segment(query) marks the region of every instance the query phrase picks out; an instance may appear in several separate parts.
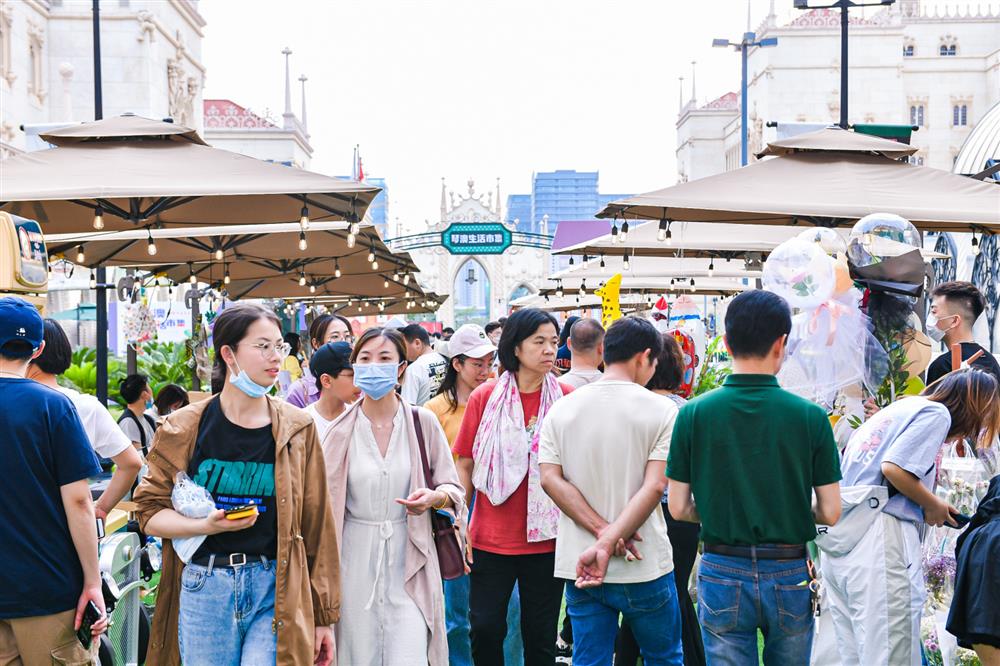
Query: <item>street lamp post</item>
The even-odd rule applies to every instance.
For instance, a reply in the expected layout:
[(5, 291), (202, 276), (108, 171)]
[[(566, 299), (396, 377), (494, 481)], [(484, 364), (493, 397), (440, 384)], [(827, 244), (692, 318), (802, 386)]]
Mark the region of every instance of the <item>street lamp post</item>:
[(872, 2), (860, 2), (853, 0), (837, 0), (831, 4), (813, 4), (814, 0), (794, 0), (794, 8), (803, 10), (840, 8), (841, 42), (840, 96), (840, 115), (839, 126), (844, 129), (848, 129), (848, 76), (849, 54), (848, 44), (849, 22), (849, 8), (856, 7), (891, 5), (896, 0), (876, 0)]
[(712, 43), (713, 47), (727, 48), (732, 47), (741, 54), (741, 166), (746, 166), (748, 162), (748, 104), (747, 100), (748, 84), (748, 52), (751, 47), (772, 47), (777, 46), (778, 42), (777, 38), (765, 38), (757, 41), (755, 33), (748, 30), (744, 33), (740, 42), (732, 42), (726, 39), (714, 39)]

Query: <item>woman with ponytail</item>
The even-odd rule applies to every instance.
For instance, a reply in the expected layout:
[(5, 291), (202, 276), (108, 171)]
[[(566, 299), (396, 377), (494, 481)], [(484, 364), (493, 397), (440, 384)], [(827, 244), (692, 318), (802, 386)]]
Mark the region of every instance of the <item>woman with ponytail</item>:
[[(213, 325), (215, 396), (171, 413), (158, 430), (147, 460), (150, 470), (135, 493), (141, 530), (148, 534), (163, 537), (163, 566), (147, 664), (308, 664), (330, 664), (333, 654), (331, 625), (339, 619), (339, 565), (334, 523), (329, 504), (322, 452), (311, 416), (268, 395), (288, 351), (274, 313), (257, 305), (237, 305), (220, 312)], [(174, 510), (171, 495), (181, 472), (210, 493), (217, 508), (204, 518), (188, 518)], [(183, 563), (174, 551), (172, 539), (203, 538), (196, 551)]]

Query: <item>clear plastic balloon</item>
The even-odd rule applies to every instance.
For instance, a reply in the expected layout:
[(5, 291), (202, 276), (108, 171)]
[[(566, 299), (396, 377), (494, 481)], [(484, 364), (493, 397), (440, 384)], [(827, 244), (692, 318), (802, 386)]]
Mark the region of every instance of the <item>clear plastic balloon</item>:
[(847, 248), (847, 243), (843, 236), (835, 230), (824, 227), (816, 227), (801, 232), (797, 237), (808, 242), (812, 242), (818, 244), (824, 251), (828, 255), (833, 256), (839, 253), (845, 253)]
[(816, 308), (832, 297), (836, 282), (833, 261), (817, 243), (803, 240), (799, 238), (793, 238), (781, 243), (770, 255), (763, 265), (763, 288), (781, 296), (794, 308), (807, 310)]
[[(900, 244), (917, 248), (921, 247), (920, 235), (915, 226), (903, 217), (890, 213), (874, 213), (861, 218), (854, 226), (849, 237), (847, 251), (851, 263), (858, 267), (865, 267), (882, 262), (883, 253), (889, 248), (893, 248)], [(885, 239), (891, 243), (879, 243), (877, 239)]]

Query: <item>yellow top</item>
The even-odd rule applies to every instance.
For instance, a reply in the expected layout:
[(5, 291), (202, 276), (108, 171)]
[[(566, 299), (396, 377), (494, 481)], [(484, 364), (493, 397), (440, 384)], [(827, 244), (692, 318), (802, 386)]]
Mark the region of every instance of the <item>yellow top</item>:
[(457, 437), (467, 405), (461, 405), (452, 410), (449, 402), (445, 394), (440, 394), (423, 405), (435, 414), (441, 424), (447, 438), (449, 445), (453, 446)]
[(284, 359), (281, 369), (289, 372), (291, 381), (295, 381), (300, 378), (303, 374), (300, 363), (294, 355), (290, 355)]

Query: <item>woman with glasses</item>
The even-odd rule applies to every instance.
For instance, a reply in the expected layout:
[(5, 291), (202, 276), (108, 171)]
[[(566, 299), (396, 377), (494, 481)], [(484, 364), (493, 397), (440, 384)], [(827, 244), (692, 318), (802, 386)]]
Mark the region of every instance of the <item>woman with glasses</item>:
[[(333, 314), (325, 314), (315, 318), (309, 328), (310, 348), (314, 352), (326, 343), (335, 342), (344, 342), (353, 345), (354, 338), (350, 322), (344, 316)], [(306, 363), (302, 368), (302, 377), (292, 384), (286, 397), (287, 402), (297, 407), (303, 408), (317, 401), (320, 395), (315, 377)]]
[[(447, 666), (449, 659), (444, 620), (442, 581), (430, 517), (433, 511), (446, 511), (464, 521), (464, 495), (445, 434), (433, 412), (407, 404), (395, 391), (407, 364), (404, 337), (396, 330), (372, 327), (359, 338), (352, 355), (355, 384), (362, 390), (364, 396), (332, 424), (323, 442), (331, 499), (341, 547), (342, 613), (336, 628), (337, 657), (340, 664), (367, 664)], [(425, 478), (421, 454), (425, 453), (431, 478)]]
[[(333, 651), (331, 626), (339, 617), (339, 568), (335, 526), (329, 505), (322, 453), (313, 421), (307, 413), (268, 396), (290, 347), (283, 340), (276, 315), (257, 305), (236, 305), (219, 313), (212, 330), (214, 349), (213, 397), (171, 413), (158, 431), (147, 461), (150, 469), (135, 494), (142, 531), (163, 538), (163, 566), (147, 664), (219, 664), (330, 663)], [(181, 472), (210, 493), (217, 508), (205, 518), (191, 518), (174, 511), (171, 494)], [(186, 563), (175, 555), (171, 539), (204, 537)]]

